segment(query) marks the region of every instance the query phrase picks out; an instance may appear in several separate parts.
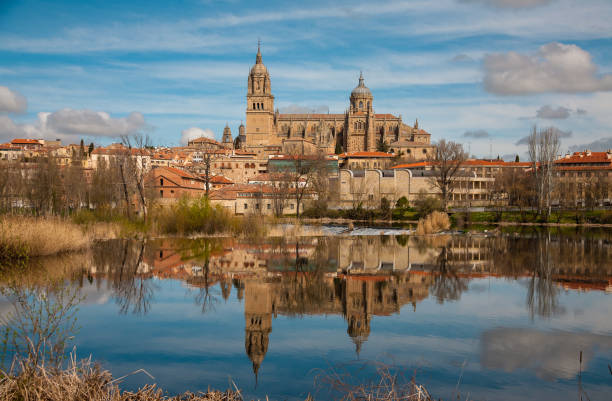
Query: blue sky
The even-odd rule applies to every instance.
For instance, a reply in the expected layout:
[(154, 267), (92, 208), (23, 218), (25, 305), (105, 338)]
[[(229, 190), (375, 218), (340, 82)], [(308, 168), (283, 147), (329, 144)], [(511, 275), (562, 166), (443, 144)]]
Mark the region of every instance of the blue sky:
[(599, 141), (599, 146), (612, 146), (612, 8), (610, 0), (465, 0), (354, 2), (205, 1), (0, 1), (0, 141), (14, 136), (59, 137), (66, 142), (77, 142), (81, 137), (103, 144), (111, 142), (115, 136), (140, 130), (148, 132), (156, 145), (179, 145), (183, 131), (195, 126), (219, 138), (227, 121), (235, 134), (244, 115), (247, 74), (254, 61), (258, 37), (262, 42), (263, 59), (270, 72), (277, 108), (344, 111), (361, 69), (374, 96), (375, 111), (399, 114), (411, 124), (418, 117), (420, 126), (430, 132), (434, 141), (443, 138), (460, 141), (477, 156), (524, 154), (525, 146), (516, 144), (534, 126), (553, 126), (564, 132), (562, 151)]

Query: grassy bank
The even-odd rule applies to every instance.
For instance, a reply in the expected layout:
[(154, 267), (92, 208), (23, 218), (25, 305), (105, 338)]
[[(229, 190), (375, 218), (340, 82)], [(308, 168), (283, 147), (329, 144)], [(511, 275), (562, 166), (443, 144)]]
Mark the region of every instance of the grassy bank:
[(138, 217), (131, 218), (106, 210), (82, 210), (67, 217), (44, 217), (0, 215), (0, 266), (25, 262), (28, 258), (59, 254), (81, 250), (90, 246), (93, 240), (174, 235), (180, 236), (203, 235), (262, 236), (266, 234), (266, 224), (263, 216), (236, 216), (219, 206), (212, 206), (206, 197), (195, 200), (181, 199), (175, 205), (153, 208), (146, 221)]
[(25, 261), (31, 257), (45, 256), (81, 250), (91, 245), (92, 237), (79, 226), (64, 219), (58, 218), (39, 218), (19, 216), (0, 216), (0, 266), (16, 262)]
[(497, 223), (520, 224), (552, 224), (587, 225), (612, 224), (612, 210), (574, 211), (567, 210), (557, 211), (552, 211), (549, 217), (543, 214), (539, 214), (534, 211), (499, 211), (469, 212), (456, 212), (451, 214), (451, 218), (454, 224), (480, 224), (484, 223), (493, 224)]
[[(193, 393), (189, 392), (174, 396), (167, 396), (165, 391), (155, 385), (146, 385), (136, 391), (125, 391), (120, 388), (121, 378), (113, 379), (111, 373), (88, 360), (78, 363), (71, 358), (68, 368), (61, 370), (48, 369), (43, 365), (32, 367), (22, 365), (19, 374), (5, 374), (0, 381), (0, 401), (22, 400), (27, 401), (176, 401), (241, 401), (245, 400), (239, 388), (232, 382), (233, 388), (225, 391), (208, 390), (204, 392)], [(384, 371), (373, 383), (351, 385), (331, 375), (326, 380), (337, 396), (335, 399), (348, 400), (393, 401), (407, 400), (418, 401), (433, 401), (425, 388), (411, 381), (402, 381), (388, 371)], [(308, 395), (305, 401), (314, 401), (313, 397)], [(141, 370), (133, 373), (149, 374)]]

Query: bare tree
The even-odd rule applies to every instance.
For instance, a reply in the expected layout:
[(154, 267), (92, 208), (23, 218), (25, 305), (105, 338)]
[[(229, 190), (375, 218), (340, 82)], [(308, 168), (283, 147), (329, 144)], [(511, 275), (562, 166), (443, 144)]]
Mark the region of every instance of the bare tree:
[(312, 192), (312, 185), (319, 170), (323, 168), (327, 168), (327, 156), (321, 152), (310, 154), (303, 154), (298, 150), (293, 150), (286, 157), (287, 163), (274, 169), (273, 173), (278, 173), (284, 175), (284, 179), (288, 182), (291, 188), (289, 188), (292, 195), (296, 202), (296, 217), (299, 218), (300, 214), (300, 207), (306, 194)]
[(459, 182), (456, 178), (463, 164), (467, 158), (467, 154), (460, 143), (453, 142), (443, 139), (439, 141), (428, 159), (432, 163), (435, 174), (430, 177), (429, 181), (432, 186), (439, 189), (444, 209), (447, 210), (449, 200), (456, 188)]
[(205, 194), (207, 198), (209, 197), (212, 175), (212, 163), (219, 155), (219, 146), (214, 143), (203, 143), (198, 145), (197, 154), (202, 160), (196, 163), (195, 164), (195, 169), (202, 173), (201, 175), (204, 181), (205, 187)]
[(535, 125), (528, 139), (528, 150), (534, 178), (535, 191), (537, 199), (537, 204), (538, 214), (545, 210), (549, 217), (551, 210), (551, 195), (554, 189), (554, 162), (559, 151), (560, 143), (557, 132), (552, 127), (538, 132)]
[(273, 210), (276, 217), (280, 217), (284, 215), (284, 210), (287, 205), (288, 200), (290, 195), (289, 190), (290, 186), (290, 177), (284, 174), (272, 173), (270, 175), (272, 184), (271, 189), (271, 193), (273, 206), (274, 210)]
[[(122, 136), (122, 142), (127, 147), (127, 151), (124, 156), (125, 163), (120, 166), (124, 183), (124, 189), (127, 193), (127, 184), (125, 178), (123, 165), (127, 166), (129, 175), (132, 179), (135, 187), (137, 191), (143, 214), (143, 218), (146, 222), (148, 209), (148, 204), (145, 191), (145, 181), (149, 168), (146, 162), (146, 158), (149, 154), (149, 150), (152, 146), (150, 137), (147, 134), (137, 133), (131, 136)], [(126, 200), (129, 209), (129, 198), (126, 196)]]

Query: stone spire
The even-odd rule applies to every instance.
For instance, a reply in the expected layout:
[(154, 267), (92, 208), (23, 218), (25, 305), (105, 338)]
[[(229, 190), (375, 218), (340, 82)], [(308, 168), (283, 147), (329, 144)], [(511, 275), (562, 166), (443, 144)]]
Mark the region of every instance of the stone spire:
[(256, 64), (262, 64), (262, 57), (260, 47), (261, 42), (262, 41), (258, 40), (258, 50), (256, 56)]

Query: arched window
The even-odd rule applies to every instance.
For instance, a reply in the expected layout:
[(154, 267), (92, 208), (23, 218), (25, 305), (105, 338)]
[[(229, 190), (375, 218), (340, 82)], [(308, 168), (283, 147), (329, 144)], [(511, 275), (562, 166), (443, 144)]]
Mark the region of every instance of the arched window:
[(357, 122), (354, 122), (354, 129), (357, 130)]
[(254, 111), (256, 109), (256, 105), (257, 104), (253, 103), (253, 107), (252, 107)]
[(370, 108), (370, 103), (368, 100), (367, 105), (369, 111)]
[(363, 103), (361, 100), (359, 103), (359, 109), (362, 110), (363, 108)]

